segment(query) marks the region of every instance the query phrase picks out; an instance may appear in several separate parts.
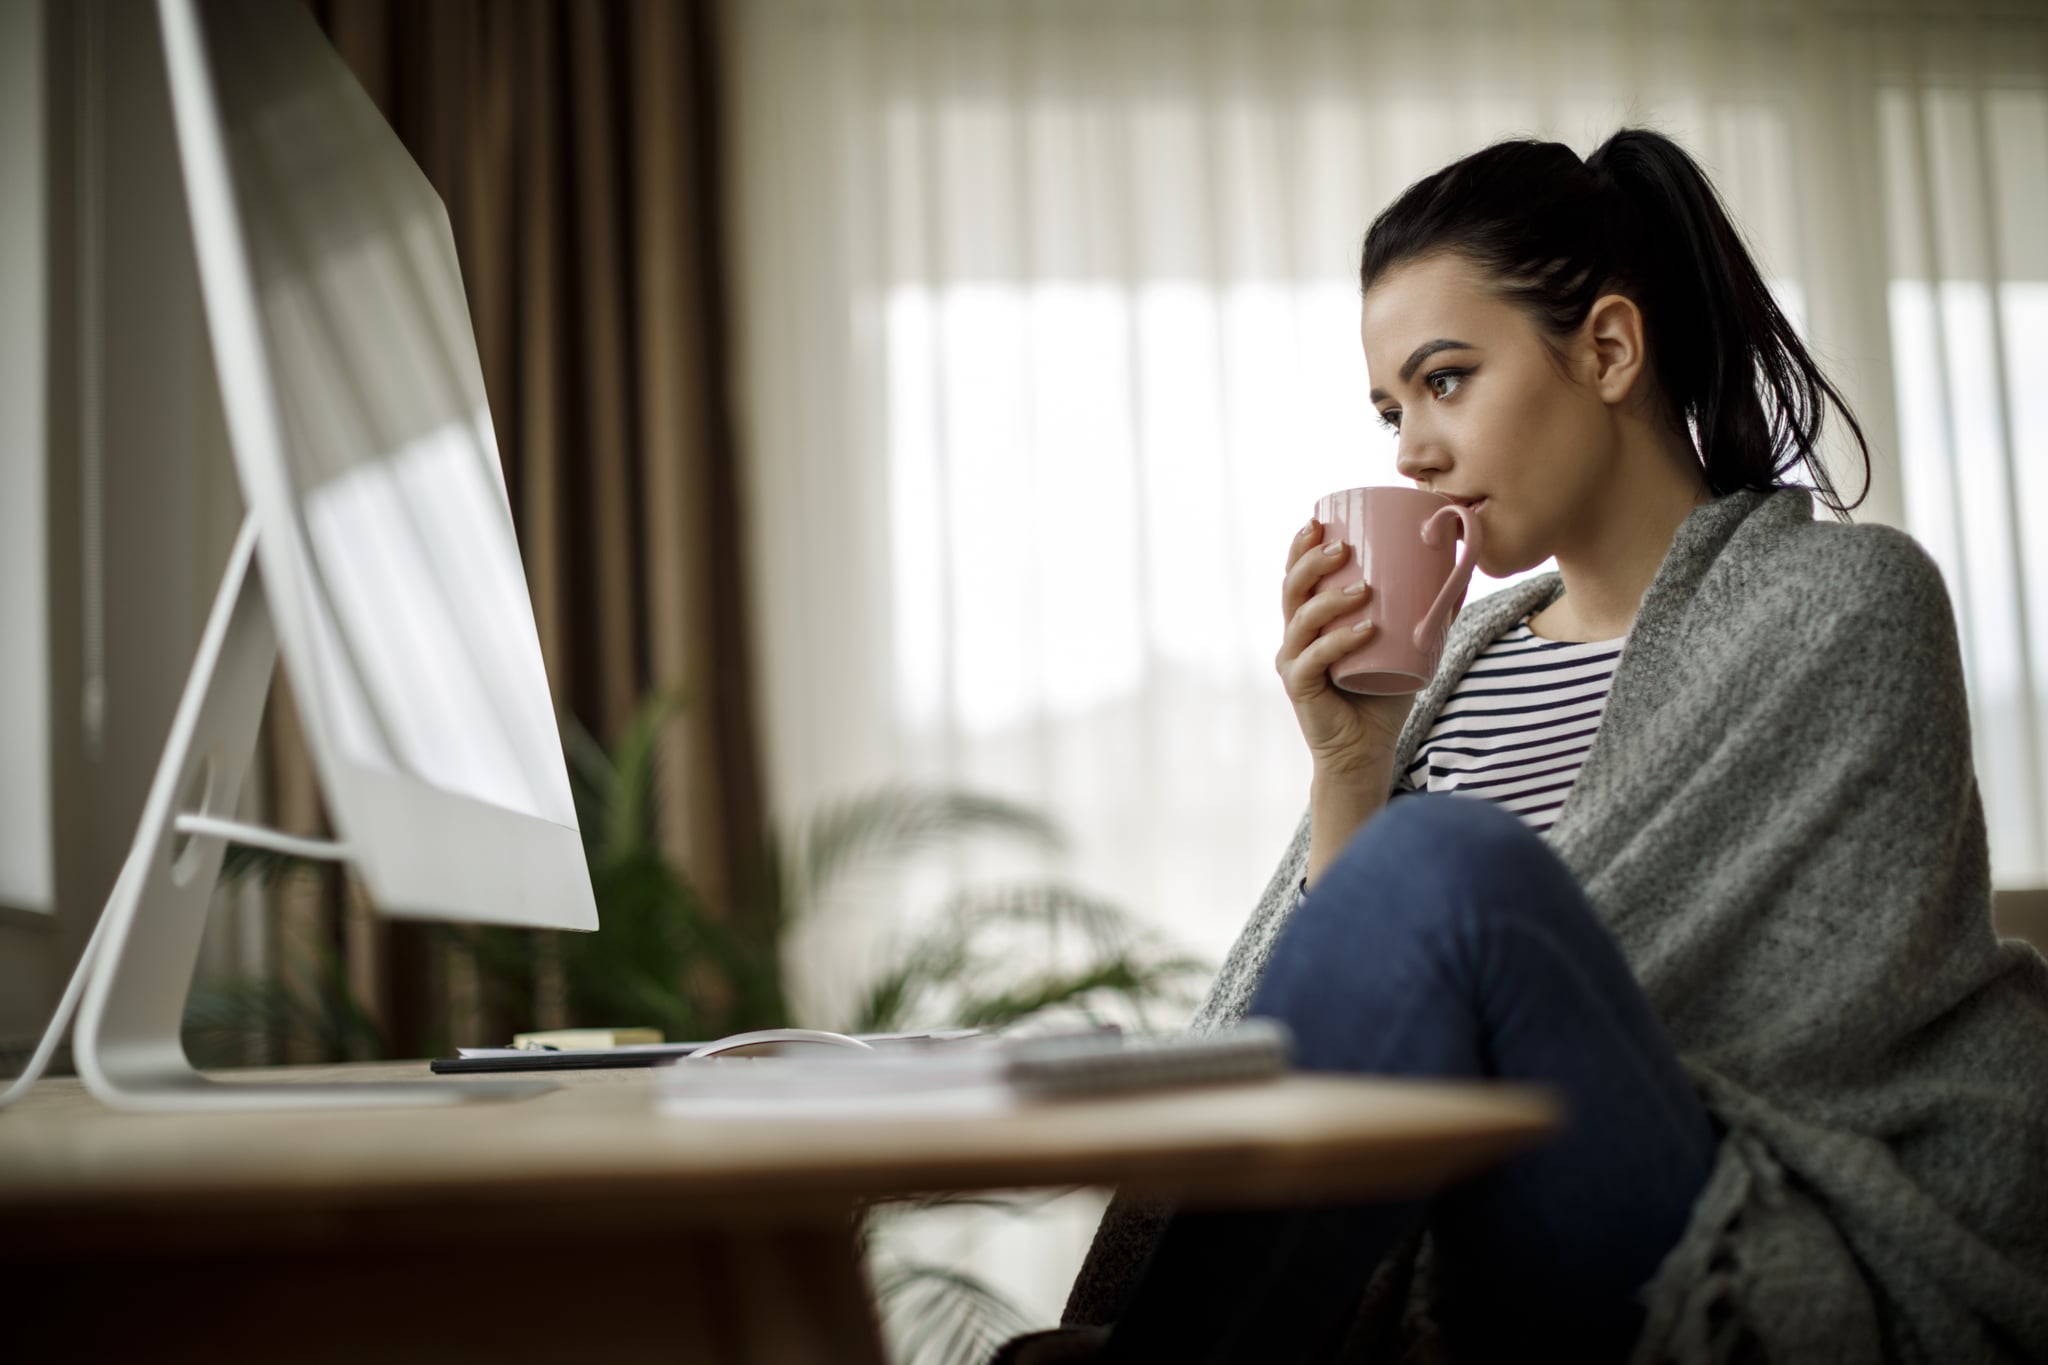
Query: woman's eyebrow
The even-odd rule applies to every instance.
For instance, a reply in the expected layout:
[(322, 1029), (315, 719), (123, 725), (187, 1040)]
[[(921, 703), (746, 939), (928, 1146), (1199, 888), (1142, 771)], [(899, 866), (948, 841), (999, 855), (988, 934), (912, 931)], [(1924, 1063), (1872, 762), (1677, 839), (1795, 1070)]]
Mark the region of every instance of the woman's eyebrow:
[[(1401, 368), (1400, 379), (1403, 384), (1408, 383), (1421, 363), (1430, 356), (1445, 350), (1477, 350), (1478, 348), (1462, 341), (1446, 338), (1440, 338), (1425, 343), (1415, 349)], [(1384, 391), (1375, 387), (1368, 396), (1373, 401), (1379, 401), (1390, 396)]]

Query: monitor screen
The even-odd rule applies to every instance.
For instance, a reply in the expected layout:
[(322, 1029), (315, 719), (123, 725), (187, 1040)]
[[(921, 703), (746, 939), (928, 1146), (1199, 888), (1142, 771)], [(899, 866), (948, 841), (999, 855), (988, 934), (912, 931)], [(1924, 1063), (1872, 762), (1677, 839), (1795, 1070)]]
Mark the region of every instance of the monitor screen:
[(449, 221), (434, 190), (302, 5), (265, 0), (167, 3), (167, 20), (196, 10), (200, 43), (167, 45), (185, 188), (223, 407), (238, 472), (253, 518), (263, 592), (335, 829), (378, 907), (385, 913), (593, 929), (592, 892)]
[(317, 665), (302, 684), (319, 689), (328, 737), (356, 762), (397, 770), (448, 791), (562, 824), (575, 820), (450, 227), (441, 201), (368, 97), (310, 22), (276, 23), (273, 4), (209, 3), (205, 13), (229, 164), (281, 419), (285, 473), (306, 551), (304, 597)]

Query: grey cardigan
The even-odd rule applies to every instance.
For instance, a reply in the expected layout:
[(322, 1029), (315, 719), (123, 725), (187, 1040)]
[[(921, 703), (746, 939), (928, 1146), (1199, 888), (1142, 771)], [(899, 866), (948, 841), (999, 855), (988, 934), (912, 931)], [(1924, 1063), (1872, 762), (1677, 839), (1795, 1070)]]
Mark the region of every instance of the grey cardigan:
[[(1634, 1362), (2048, 1360), (2048, 966), (2032, 947), (1993, 934), (1988, 855), (1952, 610), (1938, 569), (1913, 539), (1887, 527), (1814, 521), (1811, 494), (1791, 489), (1726, 495), (1691, 512), (1646, 593), (1620, 659), (1601, 728), (1549, 838), (1620, 945), (1706, 1104), (1728, 1131), (1686, 1232), (1642, 1292), (1648, 1319)], [(1442, 1358), (1432, 1316), (1430, 1239), (1423, 1232), (1382, 1262), (1366, 1291), (1346, 1356), (1374, 1360)], [(1452, 688), (1481, 649), (1563, 588), (1551, 573), (1469, 604), (1456, 619), (1438, 675), (1418, 696), (1400, 740), (1395, 771), (1404, 771)], [(1194, 1021), (1204, 1031), (1241, 1017), (1294, 900), (1309, 841), (1305, 818)], [(1067, 1305), (1070, 1325), (1112, 1322), (1151, 1246), (1164, 1211), (1119, 1198), (1105, 1217)]]

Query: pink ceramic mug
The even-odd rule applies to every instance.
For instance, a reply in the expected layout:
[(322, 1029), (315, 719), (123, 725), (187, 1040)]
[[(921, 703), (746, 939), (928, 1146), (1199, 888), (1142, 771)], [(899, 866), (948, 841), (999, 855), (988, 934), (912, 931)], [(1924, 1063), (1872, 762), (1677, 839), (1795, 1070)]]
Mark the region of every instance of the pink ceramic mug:
[[(1436, 673), (1453, 614), (1462, 602), (1481, 547), (1481, 527), (1475, 511), (1438, 493), (1393, 486), (1353, 488), (1319, 498), (1314, 515), (1324, 528), (1324, 544), (1344, 541), (1353, 551), (1341, 567), (1319, 580), (1316, 592), (1343, 587), (1362, 578), (1373, 587), (1368, 603), (1323, 627), (1323, 633), (1350, 630), (1360, 619), (1371, 618), (1379, 628), (1364, 644), (1330, 668), (1334, 685), (1357, 694), (1394, 695), (1419, 691)], [(1458, 556), (1451, 529), (1460, 527), (1466, 552)]]

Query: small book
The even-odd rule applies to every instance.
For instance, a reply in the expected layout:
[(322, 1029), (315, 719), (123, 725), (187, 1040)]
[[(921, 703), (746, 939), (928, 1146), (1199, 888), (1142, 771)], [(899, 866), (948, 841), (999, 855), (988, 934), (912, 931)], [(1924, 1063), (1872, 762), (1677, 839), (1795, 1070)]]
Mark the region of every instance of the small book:
[(664, 1035), (661, 1029), (650, 1027), (619, 1027), (615, 1028), (580, 1028), (539, 1031), (514, 1034), (513, 1049), (528, 1050), (569, 1050), (610, 1048), (663, 1043)]

